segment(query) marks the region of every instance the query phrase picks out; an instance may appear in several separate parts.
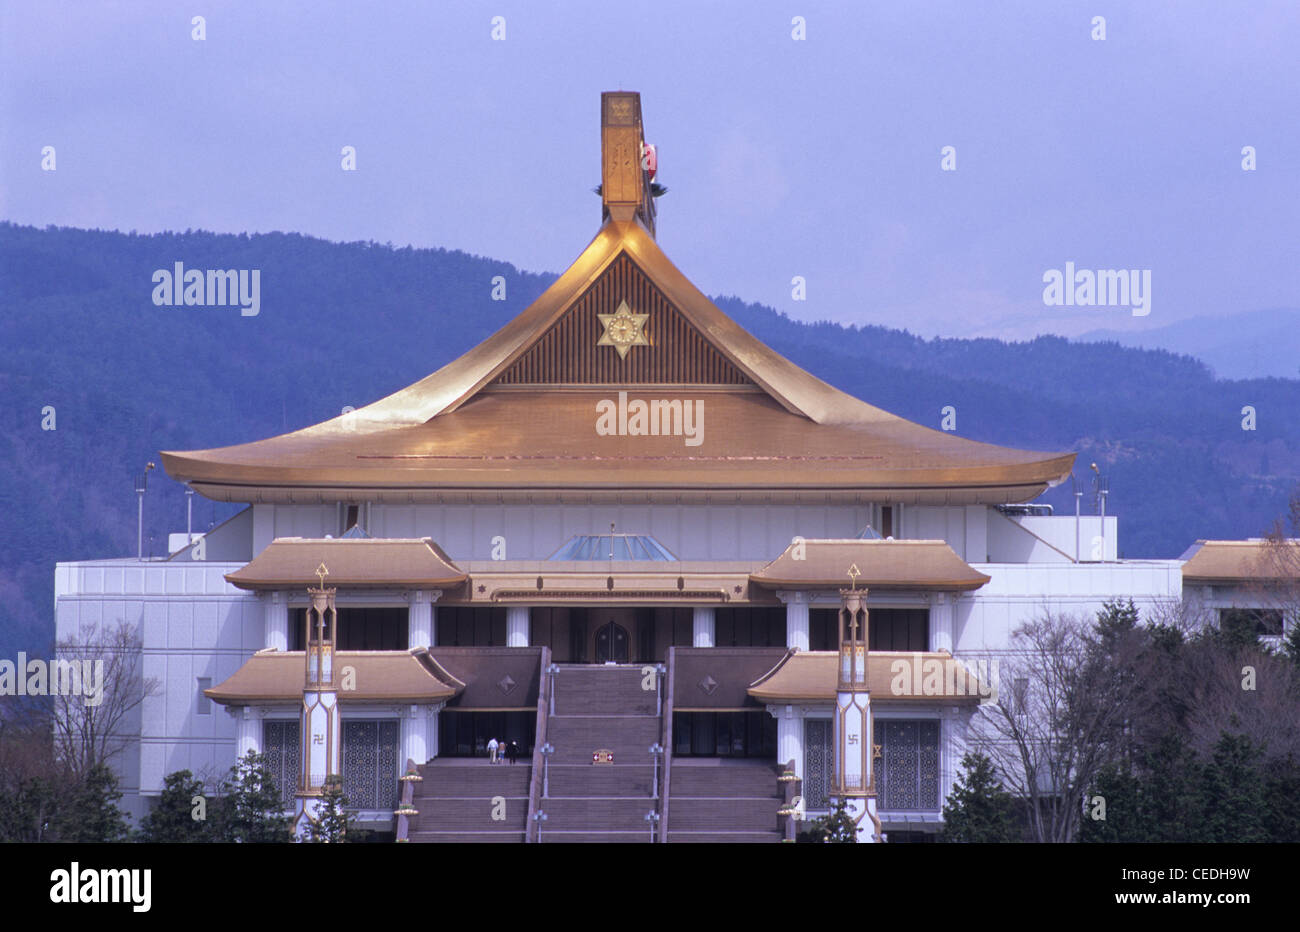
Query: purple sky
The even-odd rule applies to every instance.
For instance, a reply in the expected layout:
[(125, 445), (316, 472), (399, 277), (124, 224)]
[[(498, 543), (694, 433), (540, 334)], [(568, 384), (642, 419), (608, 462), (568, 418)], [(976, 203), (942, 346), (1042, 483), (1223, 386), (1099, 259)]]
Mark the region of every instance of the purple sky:
[[(660, 180), (672, 190), (660, 202), (659, 239), (669, 257), (705, 291), (764, 302), (797, 318), (906, 327), (923, 335), (1029, 337), (1039, 333), (1158, 327), (1182, 318), (1296, 305), (1300, 282), (1300, 3), (1024, 2), (720, 3), (436, 2), (13, 2), (0, 6), (0, 218), (17, 222), (129, 230), (295, 231), (327, 238), (458, 248), (538, 271), (561, 272), (594, 234), (599, 220), (599, 92), (621, 88), (641, 91), (648, 138), (659, 146)], [(1091, 269), (1152, 269), (1152, 312), (1137, 319), (1127, 309), (1044, 307), (1042, 274), (1067, 262)], [(342, 146), (357, 147), (359, 172), (340, 171)], [(1248, 144), (1258, 151), (1258, 171), (1242, 172), (1240, 151)], [(940, 149), (957, 148), (957, 172), (940, 171)], [(40, 171), (41, 149), (56, 146), (57, 172)], [(189, 38), (194, 14), (206, 16), (206, 42)], [(808, 300), (792, 301), (790, 279), (806, 277)], [(506, 41), (491, 40), (491, 18), (506, 17)], [(807, 19), (807, 41), (790, 39), (795, 15)], [(1106, 16), (1106, 41), (1089, 38), (1096, 15)]]

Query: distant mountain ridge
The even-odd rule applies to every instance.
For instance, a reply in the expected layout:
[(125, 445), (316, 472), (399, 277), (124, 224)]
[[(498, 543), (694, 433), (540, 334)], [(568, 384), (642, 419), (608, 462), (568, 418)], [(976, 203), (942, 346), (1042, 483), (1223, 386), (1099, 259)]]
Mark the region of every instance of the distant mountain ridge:
[[(50, 638), (54, 562), (135, 554), (135, 475), (163, 449), (199, 449), (249, 441), (314, 424), (410, 384), (474, 346), (533, 301), (555, 277), (523, 272), (508, 263), (449, 250), (329, 242), (295, 234), (223, 235), (192, 231), (151, 235), (0, 224), (0, 337), (8, 355), (0, 374), (0, 458), (7, 481), (0, 487), (0, 654), (45, 648)], [(898, 329), (798, 323), (764, 306), (724, 296), (718, 306), (776, 350), (838, 388), (916, 422), (938, 429), (944, 406), (955, 406), (959, 436), (1029, 449), (1078, 452), (1080, 481), (1094, 459), (1110, 477), (1108, 512), (1119, 515), (1121, 556), (1175, 557), (1197, 538), (1258, 536), (1280, 515), (1300, 473), (1300, 381), (1293, 379), (1216, 380), (1207, 365), (1189, 356), (1051, 337), (1025, 342), (919, 338)], [(239, 307), (168, 307), (152, 303), (153, 274), (178, 262), (188, 269), (259, 269), (261, 294), (258, 316), (242, 316)], [(155, 555), (186, 521), (183, 490), (157, 470), (146, 500), (146, 536)], [(236, 508), (195, 498), (195, 527), (201, 531)], [(1061, 511), (1074, 511), (1069, 482), (1042, 497)], [(1257, 431), (1242, 431), (1242, 407), (1256, 410)], [(493, 300), (497, 276), (505, 283), (505, 300)], [(56, 430), (42, 430), (52, 408)], [(688, 275), (690, 257), (673, 257)]]
[(1295, 379), (1300, 373), (1300, 308), (1274, 308), (1219, 317), (1199, 317), (1178, 321), (1162, 327), (1141, 331), (1095, 330), (1079, 335), (1079, 342), (1112, 341), (1126, 347), (1162, 349), (1199, 358), (1221, 379), (1248, 379), (1272, 376)]

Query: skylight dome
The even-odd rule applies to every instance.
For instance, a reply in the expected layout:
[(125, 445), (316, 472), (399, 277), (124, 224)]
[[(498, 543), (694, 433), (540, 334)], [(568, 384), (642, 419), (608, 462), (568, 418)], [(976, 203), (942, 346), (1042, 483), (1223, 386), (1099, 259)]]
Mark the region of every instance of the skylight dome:
[(573, 537), (547, 559), (555, 561), (586, 561), (606, 560), (675, 562), (678, 558), (651, 536), (635, 534), (604, 534), (600, 535), (578, 535)]

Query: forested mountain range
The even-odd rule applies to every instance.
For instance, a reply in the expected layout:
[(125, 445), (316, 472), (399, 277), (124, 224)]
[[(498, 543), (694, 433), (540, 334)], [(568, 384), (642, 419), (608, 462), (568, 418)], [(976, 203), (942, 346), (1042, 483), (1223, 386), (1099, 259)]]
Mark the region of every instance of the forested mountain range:
[[(523, 272), (505, 262), (449, 250), (401, 248), (372, 243), (333, 243), (296, 234), (220, 235), (197, 231), (151, 235), (0, 224), (0, 392), (0, 510), (0, 654), (47, 649), (51, 640), (54, 562), (134, 554), (136, 530), (133, 476), (162, 449), (205, 448), (250, 441), (315, 423), (409, 385), (482, 340), (539, 295), (556, 276)], [(717, 305), (774, 349), (840, 389), (909, 419), (938, 429), (944, 406), (954, 406), (960, 436), (1030, 449), (1078, 451), (1076, 474), (1086, 486), (1095, 460), (1110, 479), (1109, 513), (1118, 514), (1121, 557), (1175, 557), (1197, 539), (1257, 536), (1281, 515), (1300, 474), (1300, 379), (1220, 380), (1199, 360), (1171, 353), (1046, 337), (1023, 343), (957, 339), (925, 340), (895, 329), (800, 323), (761, 305), (721, 296)], [(238, 306), (159, 306), (153, 302), (155, 271), (185, 269), (259, 269), (261, 303), (256, 316), (243, 316)], [(147, 551), (164, 552), (167, 533), (185, 530), (183, 489), (158, 470), (152, 472), (146, 507)], [(236, 510), (195, 497), (195, 527), (201, 531)], [(1061, 512), (1073, 513), (1068, 482), (1043, 496)], [(506, 300), (493, 300), (493, 277), (505, 279)], [(1256, 430), (1242, 430), (1246, 406), (1253, 408)], [(673, 257), (689, 277), (689, 256)]]

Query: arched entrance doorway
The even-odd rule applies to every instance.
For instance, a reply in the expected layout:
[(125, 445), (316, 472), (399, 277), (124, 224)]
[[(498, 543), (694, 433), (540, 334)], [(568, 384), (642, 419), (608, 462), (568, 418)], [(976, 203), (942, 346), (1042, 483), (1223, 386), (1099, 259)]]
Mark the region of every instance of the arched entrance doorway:
[(612, 619), (599, 625), (595, 633), (595, 663), (629, 663), (629, 636), (626, 628)]
[(595, 663), (629, 663), (636, 660), (638, 627), (635, 610), (624, 607), (591, 608), (587, 618), (590, 656)]

